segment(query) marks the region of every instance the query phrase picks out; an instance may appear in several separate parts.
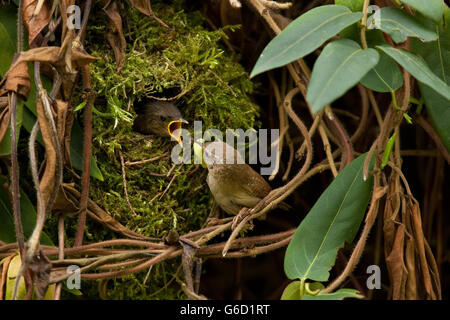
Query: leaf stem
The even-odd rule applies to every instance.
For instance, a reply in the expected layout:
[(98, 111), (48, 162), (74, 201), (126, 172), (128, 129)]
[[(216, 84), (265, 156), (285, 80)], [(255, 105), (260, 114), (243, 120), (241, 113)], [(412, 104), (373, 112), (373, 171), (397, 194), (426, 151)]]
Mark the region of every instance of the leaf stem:
[(370, 2), (370, 0), (366, 0), (364, 1), (363, 10), (362, 26), (361, 31), (361, 41), (363, 49), (367, 49), (368, 47), (366, 37), (367, 19), (368, 9)]

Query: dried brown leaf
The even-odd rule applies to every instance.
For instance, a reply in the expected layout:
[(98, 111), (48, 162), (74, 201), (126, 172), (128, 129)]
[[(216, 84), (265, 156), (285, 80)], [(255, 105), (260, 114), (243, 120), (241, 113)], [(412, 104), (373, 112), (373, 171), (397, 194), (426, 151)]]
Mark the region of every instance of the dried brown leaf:
[(116, 64), (116, 70), (118, 74), (122, 68), (125, 62), (125, 55), (126, 43), (125, 38), (123, 34), (122, 23), (122, 19), (120, 15), (118, 6), (116, 1), (112, 0), (107, 2), (107, 3), (103, 9), (107, 15), (109, 20), (109, 31), (106, 35), (106, 37), (113, 50), (115, 56)]
[(4, 96), (10, 91), (14, 92), (20, 95), (23, 99), (27, 100), (30, 90), (30, 85), (31, 81), (29, 75), (28, 66), (26, 62), (20, 61), (20, 55), (16, 54), (13, 59), (13, 60), (9, 69), (0, 83), (0, 96)]
[(134, 8), (135, 8), (142, 13), (150, 17), (151, 17), (161, 25), (165, 27), (165, 28), (169, 28), (167, 24), (157, 17), (152, 10), (150, 0), (130, 0), (130, 2)]
[(16, 256), (15, 252), (14, 254), (5, 258), (0, 266), (2, 267), (0, 270), (1, 270), (0, 283), (0, 300), (3, 300), (4, 298), (4, 289), (6, 284), (7, 278), (7, 274), (11, 260)]
[(68, 103), (64, 101), (57, 99), (59, 100), (55, 100), (55, 106), (57, 110), (57, 122), (58, 138), (60, 142), (61, 148), (64, 148), (64, 141), (66, 125), (66, 120), (68, 109)]
[(426, 256), (425, 248), (425, 244), (426, 240), (423, 233), (422, 222), (419, 205), (416, 203), (412, 203), (409, 207), (413, 219), (413, 223), (414, 235), (416, 243), (416, 248), (418, 252), (420, 262), (420, 266), (422, 274), (423, 283), (427, 294), (427, 298), (437, 299), (437, 294), (434, 292), (433, 287), (431, 280), (429, 267)]
[(408, 276), (406, 286), (406, 299), (411, 300), (415, 300), (419, 299), (417, 283), (416, 274), (417, 270), (415, 266), (416, 261), (415, 260), (415, 254), (414, 239), (407, 239), (406, 243), (405, 258), (405, 262), (408, 273)]
[[(56, 150), (53, 144), (52, 135), (52, 131), (49, 124), (44, 112), (44, 107), (41, 99), (36, 99), (36, 106), (37, 116), (44, 144), (46, 155), (46, 159), (44, 172), (40, 181), (40, 188), (42, 195), (42, 200), (44, 204), (44, 207), (46, 207), (49, 200), (55, 184), (56, 168)], [(38, 216), (46, 213), (40, 212), (39, 208), (42, 207), (38, 205)]]
[(72, 201), (69, 196), (66, 192), (64, 187), (62, 185), (59, 190), (53, 205), (52, 210), (66, 213), (71, 214), (78, 212), (78, 208), (75, 202)]
[(0, 105), (0, 141), (2, 141), (9, 126), (10, 122), (10, 108), (7, 106), (9, 105), (3, 106)]
[[(10, 70), (17, 67), (15, 66), (24, 63), (22, 62), (27, 62), (36, 61), (49, 63), (53, 64), (57, 66), (63, 66), (65, 63), (62, 55), (60, 54), (61, 48), (56, 46), (49, 46), (47, 47), (41, 47), (28, 50), (20, 53), (20, 55), (16, 61), (12, 65)], [(95, 57), (88, 54), (81, 48), (74, 48), (71, 58), (71, 63), (76, 67), (80, 67), (84, 65), (100, 59), (100, 58)]]
[[(48, 24), (50, 20), (50, 11), (45, 1), (31, 0), (23, 0), (23, 21), (26, 28), (28, 32), (28, 42), (30, 47), (32, 47), (39, 41), (41, 37), (39, 36), (41, 32)], [(35, 14), (36, 8), (39, 9)], [(38, 8), (38, 4), (42, 7)]]
[(392, 286), (392, 300), (405, 300), (405, 290), (406, 284), (407, 272), (406, 268), (404, 264), (404, 245), (405, 229), (403, 225), (399, 225), (396, 231), (394, 243), (391, 251), (387, 257), (386, 260), (387, 267), (391, 278)]

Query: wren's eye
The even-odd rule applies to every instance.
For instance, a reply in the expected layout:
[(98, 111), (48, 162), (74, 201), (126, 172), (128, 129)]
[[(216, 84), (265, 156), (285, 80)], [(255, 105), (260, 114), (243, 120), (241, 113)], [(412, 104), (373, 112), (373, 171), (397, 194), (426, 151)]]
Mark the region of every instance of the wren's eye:
[(159, 119), (162, 121), (166, 121), (167, 119), (165, 116), (161, 115), (160, 114)]

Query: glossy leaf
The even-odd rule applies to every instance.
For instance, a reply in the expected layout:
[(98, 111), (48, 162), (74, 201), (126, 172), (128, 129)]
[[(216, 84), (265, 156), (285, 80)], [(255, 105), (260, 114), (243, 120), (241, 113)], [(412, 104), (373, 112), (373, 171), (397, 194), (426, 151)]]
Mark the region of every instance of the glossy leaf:
[(359, 82), (369, 70), (377, 65), (379, 58), (378, 52), (374, 49), (369, 49), (363, 50), (358, 43), (348, 39), (344, 39), (329, 43), (324, 49), (316, 61), (312, 73), (309, 85), (307, 91), (307, 99), (311, 106), (314, 113), (318, 113), (321, 109), (341, 96), (348, 90)]
[[(15, 230), (12, 205), (7, 191), (2, 187), (0, 190), (0, 240), (6, 243), (11, 243), (16, 242)], [(36, 223), (36, 212), (33, 205), (25, 193), (21, 189), (20, 194), (20, 201), (22, 224), (25, 238), (27, 238), (31, 235)], [(41, 237), (41, 243), (45, 245), (53, 245), (53, 244), (49, 237), (44, 232)], [(6, 177), (0, 175), (0, 186), (4, 185), (6, 181)]]
[[(361, 79), (361, 83), (367, 88), (377, 92), (390, 92), (399, 89), (403, 84), (403, 77), (400, 69), (393, 59), (381, 51), (378, 64), (372, 69)], [(366, 39), (369, 47), (373, 47), (384, 44), (386, 43), (383, 34), (380, 30), (373, 29), (366, 32)]]
[[(413, 52), (421, 56), (427, 63), (433, 72), (450, 86), (450, 9), (445, 6), (445, 20), (437, 27), (438, 41), (431, 43), (423, 43), (419, 41), (411, 41), (411, 48)], [(446, 148), (450, 153), (450, 101), (440, 95), (437, 95), (433, 89), (423, 83), (419, 83), (420, 92), (424, 98), (427, 111), (437, 132)]]
[(379, 27), (384, 32), (389, 34), (396, 43), (400, 43), (406, 41), (407, 37), (413, 37), (421, 39), (424, 41), (433, 41), (437, 39), (437, 35), (434, 31), (427, 28), (416, 19), (402, 10), (390, 7), (385, 7), (378, 10), (379, 18), (380, 18)]
[(361, 83), (367, 88), (374, 91), (379, 92), (389, 92), (394, 91), (402, 87), (403, 83), (403, 79), (402, 74), (397, 64), (390, 57), (381, 52), (379, 61), (377, 65), (372, 69), (361, 79)]
[[(403, 85), (403, 79), (401, 70), (392, 58), (383, 53), (380, 53), (380, 58), (378, 64), (373, 68), (359, 81), (367, 88), (377, 92), (388, 92), (395, 91)], [(366, 30), (366, 38), (369, 48), (386, 43), (382, 32), (376, 29)], [(352, 25), (341, 32), (339, 37), (353, 40), (361, 44), (360, 29), (357, 25)]]
[[(8, 71), (14, 55), (16, 51), (16, 25), (17, 23), (14, 18), (16, 11), (13, 6), (9, 5), (0, 8), (0, 41), (1, 45), (0, 54), (0, 76), (2, 77)], [(0, 156), (11, 155), (11, 127), (9, 126), (3, 138), (0, 142)], [(19, 99), (18, 101), (16, 110), (16, 137), (18, 139), (22, 122), (22, 114), (23, 104)]]
[(338, 249), (343, 247), (345, 242), (352, 242), (359, 228), (369, 201), (373, 184), (373, 179), (370, 175), (366, 181), (363, 180), (363, 166), (366, 155), (364, 154), (353, 161), (344, 168), (323, 193), (297, 229), (287, 249), (284, 262), (285, 274), (291, 279), (311, 279), (317, 281), (327, 281), (329, 277), (329, 269), (334, 265)]
[(387, 54), (403, 67), (413, 76), (420, 82), (424, 83), (432, 88), (438, 93), (444, 97), (448, 100), (450, 100), (450, 88), (442, 79), (435, 75), (424, 61), (416, 55), (405, 50), (401, 49), (397, 49), (387, 45), (376, 46), (378, 48)]
[(251, 73), (251, 77), (261, 73), (287, 64), (305, 56), (321, 46), (326, 41), (338, 33), (345, 28), (353, 24), (362, 18), (362, 13), (352, 13), (351, 10), (343, 6), (331, 5), (325, 5), (310, 10), (293, 21), (278, 35), (270, 41), (270, 42), (262, 52)]
[(335, 0), (335, 4), (338, 5), (346, 6), (347, 7), (353, 12), (358, 12), (363, 10), (364, 2), (364, 0)]
[[(301, 296), (300, 295), (300, 288), (301, 282), (299, 281), (293, 281), (287, 286), (283, 292), (281, 299), (282, 300), (302, 300)], [(316, 282), (312, 283), (305, 283), (305, 287), (308, 286), (311, 292), (315, 292), (321, 290), (325, 288), (323, 284), (320, 282)], [(305, 288), (304, 292), (305, 290), (304, 296), (307, 295), (307, 291)]]
[(293, 281), (287, 286), (283, 292), (282, 297), (281, 295), (281, 300), (300, 300), (300, 281)]
[[(4, 299), (7, 300), (12, 300), (13, 292), (15, 284), (15, 280), (17, 276), (22, 263), (20, 255), (16, 255), (10, 262), (9, 267), (7, 273), (6, 287)], [(26, 299), (26, 290), (24, 278), (22, 277), (19, 283), (17, 297), (20, 301)], [(56, 284), (50, 284), (47, 289), (45, 294), (42, 300), (53, 300), (54, 295), (56, 287)], [(34, 289), (33, 296), (33, 300), (37, 300), (36, 292)]]
[[(2, 140), (0, 142), (0, 156), (4, 156), (12, 154), (11, 153), (11, 125), (9, 125)], [(18, 142), (22, 123), (23, 110), (24, 110), (23, 106), (23, 102), (19, 99), (16, 106), (16, 142)]]
[(444, 13), (444, 8), (442, 0), (399, 0), (402, 2), (417, 10), (419, 12), (425, 16), (433, 20), (437, 23), (439, 23)]
[(8, 30), (4, 24), (7, 21), (0, 20), (0, 42), (2, 45), (0, 52), (0, 76), (4, 76), (8, 70), (12, 61), (12, 59), (16, 50), (15, 47), (15, 41), (12, 41), (10, 34), (9, 35)]
[(338, 291), (331, 293), (328, 294), (320, 293), (319, 294), (314, 296), (310, 295), (304, 295), (301, 300), (342, 300), (346, 298), (356, 298), (360, 299), (365, 297), (364, 296), (358, 293), (358, 291), (354, 289), (339, 289)]

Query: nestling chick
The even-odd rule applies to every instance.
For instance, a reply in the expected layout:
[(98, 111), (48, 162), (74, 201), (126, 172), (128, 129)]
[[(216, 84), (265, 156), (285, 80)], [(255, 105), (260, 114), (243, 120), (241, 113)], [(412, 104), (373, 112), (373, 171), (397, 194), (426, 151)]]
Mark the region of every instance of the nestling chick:
[(254, 170), (249, 165), (245, 164), (239, 153), (234, 148), (223, 142), (209, 142), (204, 144), (204, 159), (208, 169), (207, 183), (218, 205), (227, 213), (233, 215), (237, 215), (243, 207), (252, 208), (261, 200), (270, 193), (272, 189), (268, 183)]
[(156, 101), (154, 102), (147, 102), (137, 107), (136, 107), (138, 114), (134, 122), (133, 129), (138, 132), (148, 135), (152, 134), (164, 137), (174, 137), (179, 143), (180, 141), (179, 135), (174, 136), (174, 131), (181, 128), (182, 123), (189, 123), (183, 119), (179, 110), (173, 103), (160, 101)]

